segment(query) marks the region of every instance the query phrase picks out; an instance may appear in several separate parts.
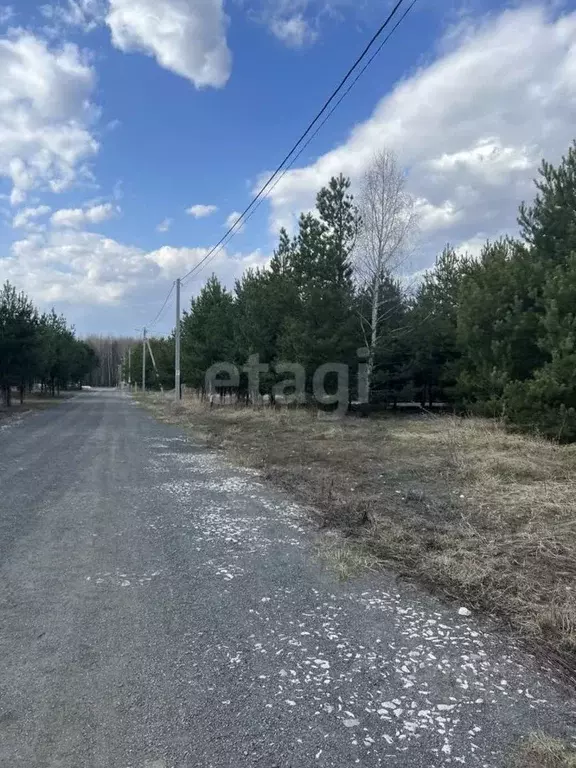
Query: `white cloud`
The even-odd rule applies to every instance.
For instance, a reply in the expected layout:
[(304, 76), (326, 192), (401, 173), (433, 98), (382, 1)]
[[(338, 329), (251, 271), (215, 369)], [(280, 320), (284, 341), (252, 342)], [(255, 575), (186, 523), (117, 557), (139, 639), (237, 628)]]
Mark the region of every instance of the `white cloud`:
[(107, 220), (113, 217), (119, 213), (119, 208), (110, 203), (104, 203), (83, 208), (69, 209), (61, 209), (55, 212), (51, 218), (51, 222), (54, 227), (61, 227), (78, 229), (89, 224), (97, 224)]
[(65, 6), (60, 4), (54, 5), (46, 4), (40, 7), (40, 11), (52, 26), (48, 30), (58, 35), (62, 27), (69, 26), (79, 27), (85, 32), (90, 32), (100, 23), (104, 21), (106, 9), (106, 5), (105, 0), (69, 0)]
[(50, 206), (42, 205), (37, 207), (30, 207), (19, 210), (14, 217), (12, 224), (13, 228), (36, 229), (39, 225), (36, 224), (34, 220), (49, 214), (51, 210)]
[(270, 29), (275, 36), (282, 42), (289, 47), (300, 48), (308, 44), (312, 44), (318, 38), (318, 33), (304, 17), (300, 13), (287, 18), (273, 17), (270, 22)]
[[(165, 285), (197, 264), (208, 253), (208, 248), (178, 248), (166, 245), (149, 252), (132, 245), (127, 245), (93, 232), (64, 229), (41, 233), (34, 233), (14, 243), (9, 256), (0, 260), (0, 283), (7, 279), (29, 294), (34, 300), (46, 306), (54, 302), (87, 306), (110, 305), (144, 296), (157, 296), (165, 290)], [(186, 289), (197, 290), (210, 272), (214, 272), (231, 286), (247, 267), (263, 265), (268, 259), (258, 251), (247, 254), (230, 253), (223, 249)]]
[(0, 273), (26, 291), (35, 299), (44, 303), (63, 301), (70, 303), (105, 304), (117, 301), (146, 278), (152, 279), (157, 272), (138, 248), (124, 245), (95, 233), (67, 230), (55, 231), (42, 235), (34, 235), (13, 244), (11, 256), (0, 261)]
[(503, 232), (501, 233), (491, 233), (489, 238), (487, 234), (479, 233), (475, 236), (467, 240), (461, 242), (455, 245), (456, 251), (461, 254), (467, 254), (475, 258), (478, 258), (488, 239), (492, 239), (497, 235), (503, 235), (507, 234)]
[(87, 174), (85, 162), (98, 151), (98, 144), (88, 129), (97, 114), (90, 100), (95, 80), (94, 73), (75, 45), (67, 44), (57, 49), (50, 49), (44, 41), (27, 32), (20, 31), (14, 36), (0, 39), (0, 69), (2, 76), (0, 91), (0, 175), (8, 178), (12, 183), (11, 203), (15, 205), (22, 203), (31, 189), (48, 186), (53, 192), (59, 192), (68, 187), (80, 177)]
[(500, 185), (508, 175), (510, 171), (531, 169), (531, 162), (523, 147), (504, 147), (498, 137), (487, 137), (479, 140), (474, 146), (452, 153), (448, 152), (429, 161), (430, 170), (442, 173), (453, 173), (459, 170), (480, 177), (484, 183), (489, 184)]
[(116, 119), (112, 119), (106, 124), (105, 129), (108, 132), (112, 132), (118, 129), (122, 124), (120, 120)]
[(456, 208), (450, 200), (445, 201), (439, 205), (434, 205), (423, 198), (418, 198), (415, 200), (414, 211), (418, 220), (418, 225), (421, 232), (436, 231), (449, 228), (461, 219), (463, 212), (463, 208)]
[(8, 5), (9, 6), (0, 6), (0, 24), (5, 24), (12, 19), (15, 15), (13, 7)]
[(147, 254), (146, 258), (157, 266), (164, 277), (175, 277), (187, 271), (196, 265), (208, 252), (208, 248), (181, 248), (166, 245)]
[(556, 162), (571, 142), (576, 120), (576, 12), (551, 17), (551, 11), (532, 6), (505, 12), (472, 25), (467, 23), (465, 34), (452, 36), (435, 60), (402, 81), (378, 103), (371, 118), (353, 129), (347, 141), (306, 167), (290, 171), (271, 193), (272, 228), (292, 222), (294, 213), (312, 207), (317, 190), (333, 175), (342, 172), (357, 182), (379, 148), (395, 150), (408, 172), (408, 186), (414, 195), (422, 217), (421, 265), (430, 264), (446, 240), (476, 244), (482, 239), (515, 230), (518, 203), (534, 196), (533, 180), (542, 156)]
[[(206, 263), (205, 268), (198, 271), (197, 276), (190, 279), (190, 285), (196, 285), (197, 289), (202, 286), (211, 273), (216, 274), (227, 286), (232, 286), (236, 278), (241, 276), (244, 270), (250, 267), (262, 266), (269, 260), (258, 250), (247, 254), (231, 253), (224, 248)], [(173, 279), (186, 273), (202, 261), (210, 249), (205, 247), (181, 248), (166, 245), (145, 255), (146, 260), (160, 269), (160, 276), (166, 279)]]
[(218, 206), (212, 205), (196, 204), (187, 209), (186, 212), (187, 213), (195, 218), (201, 218), (206, 217), (214, 213), (218, 210)]
[[(230, 229), (237, 222), (241, 215), (241, 212), (235, 211), (230, 213), (225, 222), (225, 228)], [(240, 233), (244, 231), (244, 223), (242, 223), (237, 227), (233, 230), (237, 233)]]
[(336, 21), (342, 22), (346, 18), (350, 19), (363, 17), (370, 3), (357, 0), (238, 0), (246, 7), (251, 18), (267, 27), (271, 33), (287, 47), (298, 48), (312, 44), (318, 39), (321, 29), (324, 24)]
[(100, 223), (113, 217), (119, 214), (120, 210), (119, 207), (109, 203), (104, 203), (91, 206), (85, 210), (86, 221), (90, 223)]
[(138, 51), (154, 57), (160, 66), (188, 79), (198, 88), (210, 86), (221, 87), (225, 85), (230, 75), (231, 55), (227, 45), (225, 35), (227, 20), (223, 10), (223, 0), (115, 0), (110, 0), (106, 21), (111, 31), (113, 44), (123, 52)]
[(164, 220), (157, 225), (156, 230), (158, 232), (163, 233), (168, 232), (173, 222), (174, 221), (170, 218), (165, 218)]
[(107, 24), (110, 30), (113, 46), (125, 52), (140, 52), (155, 58), (160, 66), (189, 80), (198, 88), (207, 87), (222, 87), (227, 83), (231, 69), (231, 56), (226, 40), (227, 18), (223, 9), (223, 0), (125, 0), (67, 0), (67, 4), (43, 5), (41, 10), (48, 23), (47, 32), (57, 37), (68, 26), (78, 27), (87, 33), (100, 24)]
[(56, 227), (66, 227), (79, 228), (83, 225), (85, 217), (83, 209), (78, 208), (76, 209), (61, 209), (57, 211), (52, 215), (51, 220), (52, 225)]

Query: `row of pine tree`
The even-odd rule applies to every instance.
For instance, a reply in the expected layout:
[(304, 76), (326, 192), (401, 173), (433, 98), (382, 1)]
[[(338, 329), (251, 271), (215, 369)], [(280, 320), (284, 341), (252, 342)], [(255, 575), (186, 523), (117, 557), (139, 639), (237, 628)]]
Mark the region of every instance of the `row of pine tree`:
[(24, 293), (20, 293), (7, 282), (0, 291), (0, 388), (4, 404), (10, 407), (13, 389), (17, 389), (22, 402), (26, 393), (38, 383), (44, 391), (54, 395), (70, 385), (78, 385), (95, 367), (97, 359), (91, 346), (75, 337), (74, 331), (67, 324), (65, 318), (53, 312), (41, 314)]
[[(314, 370), (324, 363), (346, 363), (353, 374), (359, 363), (359, 348), (370, 365), (370, 398), (373, 404), (415, 401), (428, 406), (439, 402), (452, 404), (456, 408), (501, 417), (518, 426), (564, 440), (576, 440), (576, 144), (556, 167), (543, 162), (533, 203), (519, 208), (519, 236), (486, 243), (479, 258), (461, 255), (448, 246), (414, 289), (396, 276), (391, 258), (361, 259), (376, 240), (387, 249), (411, 218), (405, 197), (393, 195), (395, 208), (390, 205), (390, 181), (400, 179), (388, 157), (377, 170), (389, 192), (377, 227), (372, 220), (366, 237), (366, 222), (375, 210), (361, 198), (358, 208), (350, 192), (350, 181), (340, 176), (319, 192), (315, 212), (301, 215), (296, 236), (292, 238), (284, 230), (268, 268), (247, 271), (230, 292), (212, 275), (192, 303), (182, 322), (182, 380), (189, 386), (202, 389), (206, 370), (215, 362), (230, 361), (242, 367), (250, 355), (259, 354), (260, 360), (273, 365), (280, 360), (301, 363), (307, 371), (307, 388), (310, 392)], [(158, 377), (150, 370), (149, 386), (173, 387), (173, 338), (153, 341), (158, 367)], [(261, 379), (262, 394), (270, 393), (277, 379), (273, 373)], [(393, 234), (384, 231), (394, 215), (396, 223)], [(140, 365), (136, 351), (132, 365)], [(247, 384), (241, 379), (240, 395)]]

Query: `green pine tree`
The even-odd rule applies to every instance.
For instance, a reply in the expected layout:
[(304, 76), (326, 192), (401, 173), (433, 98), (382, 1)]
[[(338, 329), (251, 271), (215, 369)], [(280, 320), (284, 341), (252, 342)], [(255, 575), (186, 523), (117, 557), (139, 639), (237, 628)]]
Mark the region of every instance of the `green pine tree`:
[(362, 345), (355, 310), (355, 295), (349, 258), (355, 243), (359, 220), (349, 189), (350, 182), (341, 176), (331, 180), (328, 186), (322, 189), (317, 196), (316, 214), (303, 214), (300, 218), (298, 235), (291, 245), (288, 259), (289, 271), (297, 291), (297, 301), (294, 315), (286, 320), (280, 342), (280, 350), (285, 360), (302, 364), (306, 371), (307, 390), (311, 393), (313, 374), (318, 366), (329, 363), (349, 365), (353, 376), (357, 361), (355, 355), (356, 349)]
[(214, 274), (207, 282), (196, 298), (192, 300), (190, 311), (184, 314), (182, 321), (181, 334), (182, 367), (183, 383), (199, 389), (204, 388), (206, 371), (217, 362), (234, 362), (234, 306), (232, 294), (223, 287)]
[(425, 274), (417, 292), (407, 320), (409, 331), (408, 339), (412, 354), (412, 374), (415, 395), (423, 406), (432, 404), (436, 401), (451, 401), (454, 397), (454, 388), (460, 352), (457, 341), (457, 318), (461, 285), (469, 265), (469, 258), (458, 255), (449, 245), (438, 257), (434, 268)]

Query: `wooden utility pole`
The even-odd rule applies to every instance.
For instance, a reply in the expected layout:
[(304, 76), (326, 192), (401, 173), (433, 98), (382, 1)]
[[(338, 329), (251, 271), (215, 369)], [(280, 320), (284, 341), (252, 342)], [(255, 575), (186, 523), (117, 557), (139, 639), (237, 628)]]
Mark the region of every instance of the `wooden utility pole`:
[(181, 336), (180, 307), (180, 302), (181, 282), (179, 277), (176, 281), (176, 314), (175, 337), (175, 397), (178, 402), (181, 398)]
[(144, 326), (143, 330), (142, 351), (142, 392), (146, 392), (146, 333), (146, 329)]

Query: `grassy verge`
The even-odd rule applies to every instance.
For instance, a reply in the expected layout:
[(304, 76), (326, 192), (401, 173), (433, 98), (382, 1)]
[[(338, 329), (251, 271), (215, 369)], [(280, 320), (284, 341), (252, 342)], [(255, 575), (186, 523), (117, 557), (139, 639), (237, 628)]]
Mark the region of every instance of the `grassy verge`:
[(14, 399), (10, 407), (6, 408), (4, 404), (0, 404), (0, 424), (10, 419), (29, 412), (43, 410), (58, 404), (64, 400), (74, 396), (72, 392), (67, 392), (58, 397), (52, 397), (48, 395), (40, 394), (31, 394), (27, 395), (23, 404), (20, 404), (19, 399)]
[(576, 768), (576, 753), (572, 747), (564, 742), (550, 737), (544, 734), (537, 733), (531, 735), (527, 740), (518, 750), (511, 764), (511, 768)]
[(550, 442), (505, 432), (496, 422), (433, 416), (321, 419), (311, 412), (207, 406), (193, 398), (176, 407), (167, 397), (148, 396), (145, 401), (162, 419), (188, 426), (212, 445), (231, 451), (238, 462), (262, 469), (268, 477), (317, 509), (321, 526), (338, 529), (353, 545), (352, 554), (337, 550), (328, 553), (344, 575), (364, 558), (366, 566), (384, 562), (467, 606), (501, 618), (522, 637), (533, 641), (570, 670), (576, 657), (576, 446), (560, 446)]

